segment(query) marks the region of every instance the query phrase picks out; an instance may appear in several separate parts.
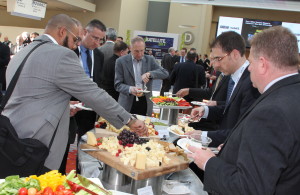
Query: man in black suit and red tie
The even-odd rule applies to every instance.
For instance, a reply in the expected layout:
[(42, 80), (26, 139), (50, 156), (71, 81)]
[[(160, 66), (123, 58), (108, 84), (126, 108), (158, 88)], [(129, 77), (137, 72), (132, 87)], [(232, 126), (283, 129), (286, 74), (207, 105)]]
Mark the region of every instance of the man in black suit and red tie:
[(299, 59), (297, 39), (293, 33), (284, 27), (276, 26), (265, 30), (255, 35), (251, 41), (251, 46), (249, 59), (250, 63), (249, 68), (251, 80), (253, 84), (259, 91), (262, 95), (258, 98), (239, 120), (226, 141), (223, 146), (217, 157), (208, 149), (204, 150), (199, 148), (189, 147), (189, 150), (193, 152), (189, 156), (195, 159), (196, 164), (205, 171), (204, 189), (212, 194), (252, 194), (259, 195), (272, 194), (281, 195), (285, 194), (292, 195), (298, 195), (300, 190), (300, 128), (299, 130), (300, 122), (299, 117), (300, 109), (300, 105), (298, 101), (300, 98), (300, 79), (298, 71)]

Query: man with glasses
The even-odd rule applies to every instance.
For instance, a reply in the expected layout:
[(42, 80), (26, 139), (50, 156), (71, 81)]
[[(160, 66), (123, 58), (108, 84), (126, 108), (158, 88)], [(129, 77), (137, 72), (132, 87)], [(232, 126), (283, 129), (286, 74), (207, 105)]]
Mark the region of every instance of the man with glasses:
[(188, 156), (194, 159), (196, 164), (205, 171), (204, 189), (210, 194), (227, 195), (268, 195), (298, 195), (300, 190), (300, 128), (299, 130), (300, 122), (299, 118), (300, 106), (298, 102), (300, 98), (300, 79), (298, 71), (299, 59), (299, 54), (297, 37), (289, 30), (281, 26), (275, 26), (264, 30), (256, 35), (252, 38), (249, 59), (251, 63), (249, 66), (250, 75), (253, 86), (258, 89), (261, 95), (250, 107), (236, 124), (217, 157), (208, 149), (205, 150), (192, 147), (188, 147), (192, 153)]
[(220, 130), (204, 132), (199, 131), (202, 135), (210, 137), (213, 140), (210, 146), (218, 146), (224, 142), (228, 134), (240, 117), (258, 97), (259, 95), (258, 91), (252, 85), (249, 72), (247, 68), (249, 64), (248, 60), (246, 59), (245, 52), (246, 48), (244, 39), (238, 34), (232, 31), (225, 32), (218, 36), (211, 44), (212, 54), (212, 58), (211, 60), (215, 68), (221, 71), (225, 75), (231, 75), (228, 84), (226, 101), (225, 105), (211, 106), (203, 106), (193, 109), (191, 115), (198, 118), (201, 117), (210, 120), (221, 120), (220, 126)]
[[(64, 14), (59, 14), (50, 19), (42, 36), (38, 37), (30, 44), (19, 52), (10, 62), (7, 71), (7, 83), (11, 83), (10, 82), (17, 69), (27, 54), (38, 44), (42, 41), (48, 41), (32, 53), (25, 64), (13, 93), (8, 102), (2, 114), (8, 117), (18, 134), (19, 138), (34, 138), (39, 140), (48, 147), (55, 130), (57, 129), (50, 152), (45, 162), (43, 171), (55, 170), (60, 167), (67, 144), (70, 114), (70, 110), (69, 101), (72, 96), (85, 103), (87, 107), (91, 108), (106, 119), (116, 127), (119, 128), (126, 124), (132, 129), (140, 135), (146, 135), (147, 129), (142, 121), (135, 119), (112, 98), (86, 75), (75, 53), (70, 48), (74, 48), (78, 43), (79, 29), (75, 22), (68, 16)], [(66, 44), (69, 48), (64, 47)]]
[[(106, 27), (100, 20), (94, 19), (88, 23), (84, 29), (81, 29), (83, 32), (81, 43), (78, 48), (73, 51), (79, 56), (80, 62), (87, 76), (99, 86), (100, 86), (100, 77), (103, 66), (104, 60), (104, 56), (102, 52), (98, 48), (100, 44), (100, 40), (102, 40), (105, 36)], [(96, 122), (96, 113), (92, 111), (83, 110), (78, 112), (75, 116), (76, 121), (78, 126), (78, 139), (88, 131), (94, 128), (95, 120)]]

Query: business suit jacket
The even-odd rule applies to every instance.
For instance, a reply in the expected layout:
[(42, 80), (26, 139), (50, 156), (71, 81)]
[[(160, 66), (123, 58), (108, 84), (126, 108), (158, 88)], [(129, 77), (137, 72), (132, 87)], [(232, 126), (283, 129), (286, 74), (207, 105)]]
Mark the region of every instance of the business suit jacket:
[(206, 99), (208, 100), (211, 99), (218, 102), (218, 105), (223, 104), (225, 103), (227, 95), (228, 81), (229, 83), (230, 76), (228, 76), (224, 75), (222, 79), (219, 83), (216, 89), (216, 81), (211, 88), (190, 88), (189, 91), (189, 96), (190, 96), (195, 99), (199, 99), (199, 101), (203, 101), (201, 100)]
[[(2, 86), (2, 90), (4, 90), (6, 89), (5, 74), (7, 66), (10, 60), (10, 48), (6, 45), (0, 42), (0, 83)], [(1, 92), (1, 88), (0, 90)]]
[(210, 120), (221, 120), (220, 130), (214, 131), (209, 131), (207, 135), (213, 140), (210, 146), (217, 146), (224, 142), (227, 136), (238, 120), (242, 115), (260, 95), (257, 89), (253, 87), (250, 78), (250, 73), (246, 67), (243, 73), (231, 96), (230, 100), (227, 106), (226, 105), (216, 106), (209, 106), (209, 113), (207, 119)]
[[(72, 96), (83, 102), (109, 121), (115, 126), (119, 128), (128, 122), (130, 115), (109, 96), (105, 91), (101, 89), (87, 77), (81, 66), (78, 58), (72, 50), (53, 43), (45, 34), (35, 39), (38, 40), (49, 41), (49, 43), (44, 44), (32, 53), (25, 64), (15, 88), (3, 112), (3, 114), (9, 118), (20, 138), (35, 138), (39, 140), (47, 146), (48, 146), (54, 131), (57, 127), (57, 132), (48, 157), (44, 165), (50, 169), (58, 169), (64, 154), (68, 138), (70, 111), (69, 101)], [(8, 66), (7, 73), (7, 81), (10, 82), (16, 70), (24, 58), (28, 53), (39, 41), (35, 41), (21, 50), (11, 61)]]
[(104, 61), (105, 61), (111, 57), (114, 53), (114, 43), (109, 41), (110, 42), (106, 42), (105, 44), (98, 48), (104, 55)]
[[(231, 76), (223, 76), (222, 80), (221, 80), (216, 89), (216, 81), (214, 84), (211, 88), (203, 88), (205, 89), (197, 88), (190, 88), (189, 91), (189, 96), (193, 98), (193, 100), (196, 100), (201, 101), (204, 99), (208, 99), (212, 98), (212, 100), (217, 101), (217, 105), (224, 105), (226, 101), (228, 84), (230, 77)], [(196, 123), (190, 123), (189, 126), (196, 128), (194, 129), (199, 129), (205, 131), (209, 131), (218, 129), (222, 119), (212, 120), (210, 120), (203, 118), (198, 122)]]
[(205, 84), (205, 72), (202, 66), (198, 65), (196, 65), (193, 61), (187, 60), (187, 61), (183, 63), (179, 63), (174, 65), (174, 68), (170, 76), (170, 80), (173, 85), (174, 83), (173, 90), (173, 94), (177, 93), (180, 89), (185, 88), (192, 88), (196, 87), (196, 72), (198, 72), (198, 87), (199, 87)]
[[(124, 110), (130, 111), (133, 103), (133, 99), (135, 96), (129, 93), (130, 86), (135, 86), (135, 80), (133, 67), (132, 56), (130, 53), (117, 59), (116, 63), (115, 72), (115, 89), (120, 92), (118, 102), (126, 109)], [(141, 75), (149, 71), (152, 79), (146, 84), (147, 88), (151, 93), (145, 93), (147, 104), (147, 115), (151, 117), (153, 106), (153, 104), (150, 99), (152, 95), (152, 83), (153, 79), (163, 79), (167, 78), (169, 74), (167, 70), (158, 65), (153, 56), (144, 55), (142, 62), (142, 66)]]
[[(162, 67), (166, 69), (167, 71), (168, 69), (169, 75), (170, 75), (173, 70), (175, 62), (177, 57), (176, 56), (172, 56), (172, 55), (168, 53), (164, 55), (162, 60), (161, 63)], [(167, 78), (163, 80), (161, 89), (160, 94), (162, 97), (164, 94), (164, 92), (169, 92), (169, 91), (171, 87), (171, 83), (169, 78)]]
[(300, 163), (300, 122), (299, 117), (300, 109), (300, 105), (298, 101), (300, 98), (300, 78), (298, 74), (284, 79), (276, 83), (260, 96), (255, 102), (245, 113), (236, 124), (224, 145), (217, 158), (212, 158), (206, 163), (204, 186), (207, 191), (213, 194), (235, 195), (240, 194), (246, 195), (250, 194), (257, 195), (265, 195), (269, 194), (280, 195), (298, 195), (300, 190)]
[[(76, 125), (78, 126), (77, 130), (78, 136), (78, 140), (80, 140), (80, 137), (86, 133), (88, 131), (94, 128), (95, 123), (96, 119), (96, 113), (93, 111), (80, 110), (82, 111), (77, 112), (77, 113), (74, 117), (76, 120)], [(93, 60), (94, 64), (93, 73), (93, 81), (100, 87), (101, 78), (101, 74), (103, 66), (104, 60), (104, 56), (102, 52), (98, 49), (97, 48), (93, 50)], [(77, 55), (79, 56), (79, 52), (78, 48), (74, 50)], [(75, 132), (70, 132), (70, 135), (76, 136)], [(77, 100), (73, 98), (72, 98), (72, 100)], [(73, 127), (77, 127), (74, 124)]]
[(101, 78), (100, 87), (102, 88), (118, 102), (119, 92), (116, 91), (114, 87), (115, 69), (116, 60), (120, 57), (119, 56), (115, 54), (114, 54), (104, 62), (103, 69), (101, 74)]

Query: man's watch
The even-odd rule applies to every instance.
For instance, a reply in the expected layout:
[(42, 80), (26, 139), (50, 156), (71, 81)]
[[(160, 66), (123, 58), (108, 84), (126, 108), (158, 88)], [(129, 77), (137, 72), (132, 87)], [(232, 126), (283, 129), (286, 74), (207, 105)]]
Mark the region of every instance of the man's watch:
[(129, 126), (134, 123), (137, 119), (136, 115), (132, 114), (134, 115), (131, 115), (127, 124), (125, 125)]

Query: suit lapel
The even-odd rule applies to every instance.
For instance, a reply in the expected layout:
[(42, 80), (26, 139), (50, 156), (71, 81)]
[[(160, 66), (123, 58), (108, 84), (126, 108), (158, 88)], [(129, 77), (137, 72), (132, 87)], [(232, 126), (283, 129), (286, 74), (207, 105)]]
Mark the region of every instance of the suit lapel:
[(268, 96), (270, 94), (274, 91), (282, 87), (293, 84), (300, 83), (300, 77), (297, 73), (297, 75), (292, 76), (284, 79), (276, 83), (272, 86), (257, 99), (249, 108), (240, 118), (233, 128), (232, 129), (232, 130), (227, 137), (225, 141), (221, 151), (219, 152), (219, 156), (225, 145), (229, 139), (230, 137), (237, 128), (239, 125), (248, 115), (255, 107), (255, 106)]
[(128, 54), (126, 59), (124, 60), (126, 61), (125, 64), (126, 62), (125, 66), (132, 77), (134, 81), (135, 79), (133, 67), (132, 56), (131, 54)]
[(147, 71), (147, 62), (146, 57), (145, 55), (142, 59), (142, 74), (146, 73)]

